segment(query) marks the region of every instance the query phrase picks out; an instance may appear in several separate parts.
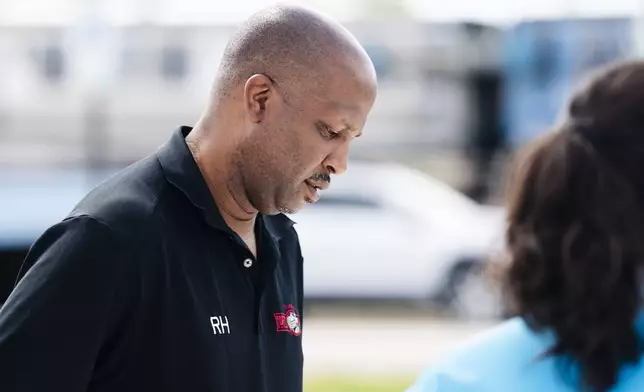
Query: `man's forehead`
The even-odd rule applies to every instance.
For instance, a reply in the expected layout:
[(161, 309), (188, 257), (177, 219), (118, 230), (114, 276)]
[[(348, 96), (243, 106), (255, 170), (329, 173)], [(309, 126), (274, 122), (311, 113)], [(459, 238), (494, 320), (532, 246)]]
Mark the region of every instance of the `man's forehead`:
[(335, 99), (318, 95), (309, 100), (308, 104), (310, 112), (319, 121), (321, 121), (337, 131), (345, 130), (354, 133), (360, 133), (366, 119), (368, 112), (368, 104), (347, 99)]
[(359, 101), (353, 100), (331, 99), (327, 99), (322, 102), (322, 105), (319, 106), (320, 110), (325, 113), (343, 117), (347, 119), (347, 121), (358, 116), (365, 114), (365, 108), (366, 104)]
[(328, 109), (328, 113), (334, 117), (348, 128), (356, 130), (362, 127), (363, 123), (366, 118), (367, 112), (363, 105), (353, 102), (354, 103), (337, 101), (331, 101), (327, 107)]

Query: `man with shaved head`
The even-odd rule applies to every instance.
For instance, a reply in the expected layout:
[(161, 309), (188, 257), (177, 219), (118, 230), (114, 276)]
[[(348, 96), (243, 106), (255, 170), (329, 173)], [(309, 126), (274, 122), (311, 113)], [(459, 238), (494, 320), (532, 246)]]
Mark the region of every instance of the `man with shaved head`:
[(303, 259), (293, 222), (286, 216), (319, 199), (318, 191), (329, 186), (332, 176), (345, 172), (350, 142), (361, 134), (376, 95), (376, 75), (371, 61), (354, 37), (337, 23), (309, 9), (277, 5), (254, 14), (232, 37), (217, 71), (206, 110), (194, 127), (180, 127), (159, 151), (120, 172), (90, 192), (63, 221), (49, 228), (34, 244), (24, 262), (17, 285), (0, 312), (0, 391), (96, 391), (104, 392), (179, 391), (302, 391)]

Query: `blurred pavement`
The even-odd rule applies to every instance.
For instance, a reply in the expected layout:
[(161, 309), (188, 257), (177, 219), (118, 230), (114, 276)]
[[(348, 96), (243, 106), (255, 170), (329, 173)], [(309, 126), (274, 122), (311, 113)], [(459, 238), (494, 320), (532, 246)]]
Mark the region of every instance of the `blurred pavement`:
[(335, 317), (327, 315), (305, 318), (303, 327), (304, 365), (306, 375), (331, 374), (367, 374), (404, 375), (415, 374), (472, 335), (492, 325), (492, 323), (470, 323), (434, 318), (406, 316), (402, 315), (360, 317), (341, 314)]

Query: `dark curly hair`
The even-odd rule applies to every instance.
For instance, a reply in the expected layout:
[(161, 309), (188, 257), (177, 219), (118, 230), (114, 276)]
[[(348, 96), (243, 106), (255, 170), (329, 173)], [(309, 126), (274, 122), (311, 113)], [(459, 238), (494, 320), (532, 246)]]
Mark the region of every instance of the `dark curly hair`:
[(520, 160), (510, 186), (508, 226), (507, 234), (509, 265), (503, 276), (506, 293), (515, 314), (521, 316), (533, 331), (551, 331), (556, 341), (544, 355), (554, 357), (562, 364), (571, 365), (578, 369), (579, 379), (574, 382), (583, 390), (605, 392), (617, 383), (622, 367), (639, 360), (643, 349), (642, 340), (635, 327), (635, 320), (642, 307), (642, 266), (644, 262), (644, 62), (632, 61), (613, 65), (599, 71), (574, 95), (567, 108), (565, 117), (560, 125), (529, 147)]

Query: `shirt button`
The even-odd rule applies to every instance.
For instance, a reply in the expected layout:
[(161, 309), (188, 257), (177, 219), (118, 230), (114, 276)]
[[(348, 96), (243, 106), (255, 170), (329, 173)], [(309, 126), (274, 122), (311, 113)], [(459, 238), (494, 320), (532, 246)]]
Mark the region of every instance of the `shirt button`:
[(245, 259), (243, 263), (244, 267), (249, 268), (251, 267), (253, 263), (252, 259), (248, 258), (246, 259)]

